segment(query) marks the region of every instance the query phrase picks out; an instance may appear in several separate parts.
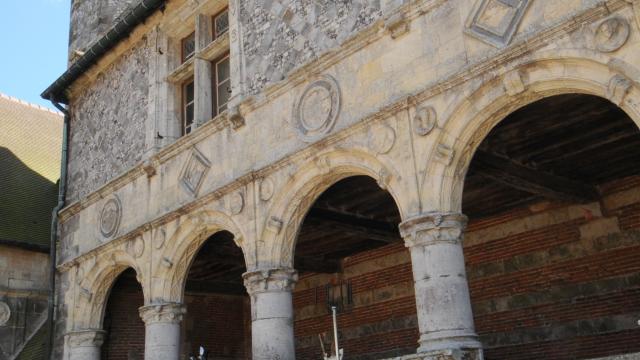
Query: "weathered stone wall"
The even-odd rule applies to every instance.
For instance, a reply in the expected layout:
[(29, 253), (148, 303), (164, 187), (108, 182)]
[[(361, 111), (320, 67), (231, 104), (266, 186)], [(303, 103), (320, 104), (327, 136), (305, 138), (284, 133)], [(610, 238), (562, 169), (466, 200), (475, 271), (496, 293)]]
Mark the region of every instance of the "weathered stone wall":
[(114, 23), (123, 12), (139, 2), (138, 0), (72, 0), (71, 11), (71, 19), (69, 39), (69, 52), (76, 50), (83, 51), (107, 31)]
[(267, 84), (282, 80), (288, 72), (317, 57), (325, 51), (339, 44), (379, 18), (381, 14), (380, 1), (357, 0), (320, 2), (311, 0), (296, 1), (290, 0), (256, 1), (240, 1), (240, 20), (242, 24), (247, 86), (248, 93), (256, 93)]
[(71, 105), (71, 128), (69, 142), (68, 187), (67, 202), (70, 203), (95, 190), (112, 178), (140, 161), (145, 147), (145, 121), (147, 117), (149, 49), (146, 39), (142, 39), (138, 44), (104, 72)]
[(9, 359), (11, 355), (15, 353), (42, 323), (47, 310), (48, 278), (48, 254), (40, 253), (7, 246), (0, 245), (0, 360)]

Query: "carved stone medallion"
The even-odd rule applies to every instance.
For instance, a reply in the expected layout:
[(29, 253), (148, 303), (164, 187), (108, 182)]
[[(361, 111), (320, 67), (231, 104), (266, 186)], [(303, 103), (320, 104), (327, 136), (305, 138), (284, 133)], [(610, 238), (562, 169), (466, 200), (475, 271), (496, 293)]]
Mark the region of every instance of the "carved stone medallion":
[(138, 258), (142, 256), (144, 252), (145, 246), (142, 236), (137, 236), (130, 245), (130, 253), (134, 258)]
[(180, 177), (180, 182), (187, 191), (194, 196), (196, 196), (211, 166), (209, 160), (199, 151), (194, 147), (183, 168)]
[(103, 206), (100, 216), (99, 225), (100, 231), (102, 235), (106, 238), (112, 237), (117, 233), (122, 215), (122, 208), (121, 203), (118, 197), (114, 195), (114, 196), (107, 200)]
[(334, 126), (340, 110), (341, 97), (339, 87), (336, 81), (331, 76), (323, 75), (317, 80), (308, 85), (294, 106), (293, 113), (293, 122), (299, 133), (302, 140), (308, 142), (315, 141), (332, 130)]
[(467, 20), (465, 32), (495, 47), (503, 47), (509, 44), (519, 25), (531, 0), (477, 0), (474, 8)]
[(7, 324), (9, 320), (11, 315), (11, 311), (9, 306), (8, 304), (4, 302), (0, 302), (0, 326), (3, 326)]
[(396, 134), (393, 128), (385, 124), (379, 124), (381, 125), (373, 126), (370, 128), (368, 140), (369, 146), (371, 150), (379, 154), (385, 154), (389, 152), (392, 148), (395, 142)]
[(413, 121), (414, 130), (416, 134), (420, 136), (424, 136), (430, 133), (434, 128), (436, 124), (437, 120), (437, 115), (435, 109), (431, 106), (421, 106), (416, 108), (416, 112)]
[(630, 28), (628, 22), (621, 18), (614, 17), (601, 22), (596, 29), (594, 37), (595, 46), (598, 51), (605, 52), (612, 52), (617, 50), (625, 44), (629, 36)]
[(228, 201), (228, 207), (230, 212), (235, 215), (241, 213), (244, 207), (244, 198), (242, 193), (238, 192), (237, 192), (230, 195)]
[(155, 249), (159, 249), (164, 245), (166, 238), (166, 231), (164, 227), (160, 227), (156, 229), (154, 233), (153, 242)]
[(259, 189), (260, 199), (264, 201), (266, 201), (270, 200), (273, 195), (275, 190), (275, 186), (273, 182), (270, 178), (265, 178), (260, 182)]

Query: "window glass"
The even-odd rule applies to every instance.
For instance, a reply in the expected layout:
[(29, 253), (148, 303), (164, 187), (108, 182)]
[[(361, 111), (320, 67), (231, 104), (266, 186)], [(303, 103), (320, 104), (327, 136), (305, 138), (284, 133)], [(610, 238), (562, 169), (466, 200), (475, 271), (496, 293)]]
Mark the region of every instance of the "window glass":
[(231, 94), (229, 56), (217, 62), (215, 68), (216, 69), (215, 80), (216, 100), (215, 102), (217, 107), (216, 114), (218, 114), (226, 110), (227, 103), (229, 99)]
[(193, 56), (195, 52), (195, 32), (194, 32), (182, 40), (182, 60), (183, 62), (187, 60)]
[(194, 85), (193, 81), (191, 81), (183, 86), (183, 134), (185, 135), (191, 133), (194, 117)]
[(227, 32), (229, 27), (228, 10), (224, 10), (224, 11), (215, 16), (214, 17), (214, 39), (217, 38)]

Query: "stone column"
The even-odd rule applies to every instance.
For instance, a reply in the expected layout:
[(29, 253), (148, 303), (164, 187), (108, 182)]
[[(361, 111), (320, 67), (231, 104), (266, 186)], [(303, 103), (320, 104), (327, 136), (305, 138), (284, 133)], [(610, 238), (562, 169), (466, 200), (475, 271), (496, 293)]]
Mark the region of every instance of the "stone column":
[(69, 360), (100, 360), (101, 352), (101, 347), (104, 341), (105, 335), (105, 331), (101, 330), (79, 330), (77, 331), (73, 331), (66, 334), (67, 344), (69, 351)]
[(271, 269), (244, 273), (244, 282), (251, 299), (252, 331), (252, 359), (257, 360), (291, 360), (295, 359), (293, 319), (292, 291), (297, 280), (297, 272), (292, 269)]
[(463, 233), (467, 220), (466, 216), (458, 213), (428, 213), (400, 223), (400, 231), (406, 246), (410, 249), (414, 281), (417, 312), (420, 334), (418, 353), (439, 352), (446, 352), (453, 358), (465, 356), (470, 359), (482, 358), (481, 345), (475, 332), (462, 246)]
[(181, 330), (180, 326), (183, 316), (186, 312), (185, 307), (180, 304), (174, 303), (167, 303), (163, 304), (155, 304), (144, 306), (139, 309), (140, 315), (146, 326), (145, 333), (145, 360), (178, 360), (180, 348), (180, 336)]

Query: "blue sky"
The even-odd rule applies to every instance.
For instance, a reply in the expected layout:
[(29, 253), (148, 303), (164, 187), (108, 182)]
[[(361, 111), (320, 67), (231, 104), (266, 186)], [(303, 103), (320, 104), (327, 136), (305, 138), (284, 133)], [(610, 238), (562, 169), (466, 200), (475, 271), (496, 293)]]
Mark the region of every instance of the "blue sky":
[(40, 98), (40, 93), (60, 75), (66, 70), (70, 5), (71, 0), (1, 0), (0, 8), (0, 92), (33, 103), (53, 108), (49, 102)]

